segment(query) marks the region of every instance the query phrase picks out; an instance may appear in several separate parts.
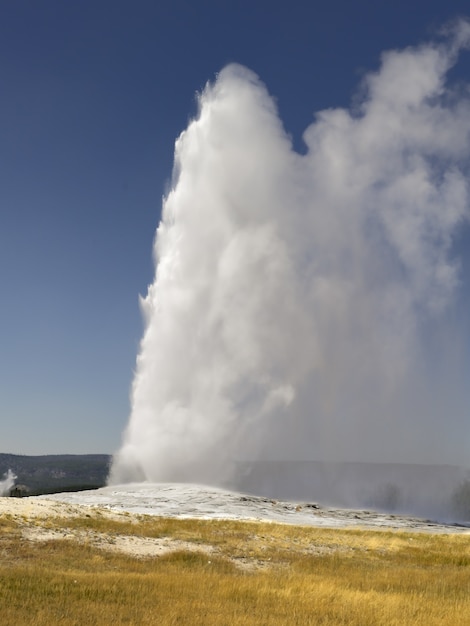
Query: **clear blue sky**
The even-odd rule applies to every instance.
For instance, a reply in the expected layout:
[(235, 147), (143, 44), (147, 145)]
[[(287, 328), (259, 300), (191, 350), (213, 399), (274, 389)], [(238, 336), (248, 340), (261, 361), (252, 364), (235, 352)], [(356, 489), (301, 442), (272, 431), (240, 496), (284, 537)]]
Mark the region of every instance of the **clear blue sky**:
[[(416, 44), (429, 38), (446, 20), (465, 13), (468, 3), (463, 1), (330, 0), (326, 2), (243, 0), (162, 1), (85, 0), (1, 1), (0, 13), (0, 451), (26, 454), (112, 452), (117, 449), (129, 414), (129, 389), (142, 328), (138, 299), (153, 279), (152, 244), (172, 166), (174, 141), (195, 111), (195, 93), (228, 62), (240, 62), (255, 71), (277, 99), (280, 114), (298, 149), (302, 149), (301, 135), (318, 109), (349, 105), (363, 73), (377, 68), (382, 50)], [(465, 55), (453, 75), (470, 81), (470, 54)]]

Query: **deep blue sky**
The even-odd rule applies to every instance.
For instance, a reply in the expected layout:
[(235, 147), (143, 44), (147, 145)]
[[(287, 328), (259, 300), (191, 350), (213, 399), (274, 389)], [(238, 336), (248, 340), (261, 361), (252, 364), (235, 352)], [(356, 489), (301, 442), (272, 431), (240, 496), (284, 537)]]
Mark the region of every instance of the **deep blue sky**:
[[(129, 389), (142, 328), (138, 299), (153, 279), (152, 243), (172, 165), (174, 140), (195, 112), (195, 93), (228, 62), (237, 61), (257, 72), (277, 100), (281, 116), (298, 149), (302, 149), (301, 133), (321, 108), (349, 105), (363, 73), (378, 67), (381, 51), (426, 41), (446, 20), (465, 13), (467, 2), (332, 0), (321, 2), (226, 1), (222, 0), (160, 2), (111, 0), (0, 1), (0, 452), (33, 454), (77, 452), (112, 452), (117, 448), (129, 413)], [(470, 58), (465, 56), (454, 73), (470, 79)]]

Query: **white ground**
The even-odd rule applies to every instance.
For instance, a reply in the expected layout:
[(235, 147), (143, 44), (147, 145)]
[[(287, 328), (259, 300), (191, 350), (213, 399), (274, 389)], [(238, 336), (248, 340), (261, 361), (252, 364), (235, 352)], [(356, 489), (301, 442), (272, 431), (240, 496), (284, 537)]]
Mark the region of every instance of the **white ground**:
[[(350, 510), (321, 507), (315, 504), (284, 502), (202, 486), (186, 484), (132, 484), (89, 491), (55, 494), (46, 496), (21, 498), (0, 497), (0, 519), (7, 516), (15, 520), (24, 540), (31, 542), (58, 540), (70, 540), (108, 551), (119, 551), (138, 558), (155, 557), (179, 550), (203, 552), (210, 559), (212, 554), (217, 554), (217, 548), (213, 546), (183, 541), (168, 537), (155, 538), (102, 533), (89, 528), (54, 524), (53, 518), (92, 517), (106, 517), (124, 521), (139, 520), (140, 515), (149, 515), (179, 518), (225, 519), (279, 522), (298, 525), (321, 526), (331, 528), (356, 528), (411, 531), (435, 533), (470, 533), (470, 529), (461, 526), (441, 524), (416, 518), (386, 514), (362, 510)], [(245, 569), (262, 568), (268, 564), (244, 558), (233, 558), (235, 566)]]
[(316, 504), (288, 502), (283, 502), (260, 497), (232, 492), (218, 488), (188, 484), (162, 484), (140, 483), (101, 488), (97, 490), (55, 494), (42, 497), (21, 499), (25, 504), (29, 503), (33, 506), (43, 506), (46, 501), (104, 509), (109, 511), (183, 518), (224, 519), (269, 521), (301, 525), (319, 526), (334, 528), (359, 528), (409, 530), (425, 532), (470, 532), (468, 528), (411, 517), (361, 510), (351, 510), (322, 507)]

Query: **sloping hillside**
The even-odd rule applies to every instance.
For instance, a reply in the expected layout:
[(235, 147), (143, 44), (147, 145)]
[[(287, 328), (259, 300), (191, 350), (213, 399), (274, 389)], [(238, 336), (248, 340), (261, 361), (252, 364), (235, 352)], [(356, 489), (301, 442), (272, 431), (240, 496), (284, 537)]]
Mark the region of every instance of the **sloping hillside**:
[(17, 477), (16, 483), (27, 486), (31, 495), (57, 492), (61, 491), (98, 488), (105, 484), (111, 457), (105, 454), (73, 455), (54, 455), (32, 456), (19, 455), (0, 453), (0, 478), (10, 469)]

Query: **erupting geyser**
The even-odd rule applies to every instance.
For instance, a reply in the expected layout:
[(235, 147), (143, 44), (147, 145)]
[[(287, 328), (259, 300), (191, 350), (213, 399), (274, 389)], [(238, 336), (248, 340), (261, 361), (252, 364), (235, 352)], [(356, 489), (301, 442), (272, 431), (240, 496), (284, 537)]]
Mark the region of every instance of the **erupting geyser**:
[(251, 71), (235, 64), (225, 68), (200, 96), (198, 115), (176, 141), (173, 186), (165, 199), (155, 241), (156, 276), (142, 304), (146, 322), (132, 390), (132, 410), (121, 448), (114, 458), (109, 481), (187, 481), (238, 486), (242, 462), (264, 459), (465, 463), (464, 382), (459, 379), (459, 264), (452, 244), (469, 217), (470, 96), (468, 86), (448, 87), (445, 76), (470, 41), (470, 24), (461, 20), (443, 42), (383, 54), (380, 70), (365, 77), (361, 101), (351, 110), (331, 109), (320, 112), (305, 132), (306, 154), (296, 153), (265, 87)]
[(3, 480), (0, 480), (0, 497), (10, 495), (10, 491), (14, 485), (17, 477), (11, 470), (7, 470), (9, 471), (4, 475)]

